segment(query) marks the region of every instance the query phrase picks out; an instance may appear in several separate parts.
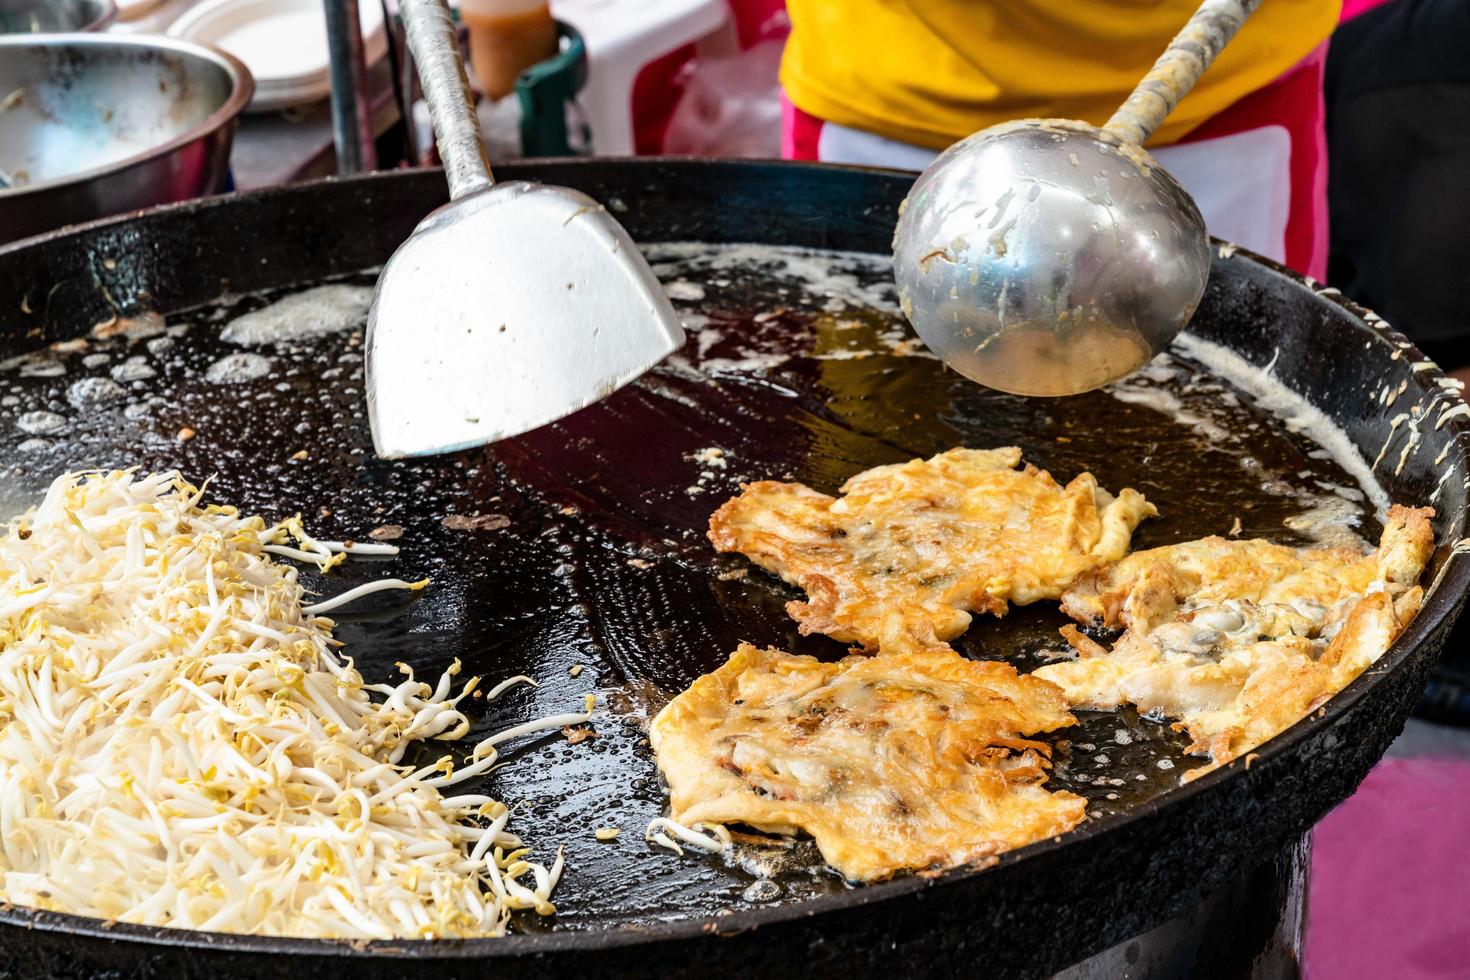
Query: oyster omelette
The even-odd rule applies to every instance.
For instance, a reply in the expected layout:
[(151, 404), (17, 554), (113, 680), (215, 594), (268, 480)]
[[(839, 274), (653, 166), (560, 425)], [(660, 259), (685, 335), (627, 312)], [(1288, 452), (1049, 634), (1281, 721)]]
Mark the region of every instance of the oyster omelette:
[[(1134, 529), (1158, 510), (1134, 489), (1107, 492), (1086, 472), (1063, 484), (1009, 448), (959, 450), (857, 473), (832, 497), (798, 483), (747, 483), (711, 517), (709, 538), (719, 552), (738, 552), (808, 594), (786, 606), (802, 630), (856, 645), (836, 664), (743, 643), (723, 666), (695, 681), (653, 720), (649, 737), (670, 793), (670, 818), (678, 824), (741, 825), (774, 835), (809, 834), (830, 866), (855, 882), (992, 861), (1001, 852), (1061, 834), (1085, 819), (1084, 799), (1045, 787), (1051, 747), (1038, 737), (1076, 723), (1072, 710), (1113, 710), (1127, 703), (1186, 732), (1208, 764), (1185, 779), (1240, 758), (1338, 692), (1381, 656), (1416, 613), (1424, 593), (1417, 583), (1433, 549), (1432, 510), (1392, 507), (1377, 551), (1347, 547), (1296, 549), (1261, 540), (1204, 539), (1128, 554)], [(1004, 616), (1009, 606), (1050, 600), (1082, 625), (1123, 632), (1107, 647), (1070, 625), (1062, 630), (1074, 657), (1021, 675), (1009, 664), (963, 658), (947, 644), (970, 626), (974, 613)]]

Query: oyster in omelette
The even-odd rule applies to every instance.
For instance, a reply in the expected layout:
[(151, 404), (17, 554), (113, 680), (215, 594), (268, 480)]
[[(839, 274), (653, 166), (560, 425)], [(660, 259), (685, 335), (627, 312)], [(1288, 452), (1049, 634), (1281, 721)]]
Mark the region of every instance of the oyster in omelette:
[(711, 517), (709, 537), (720, 552), (739, 552), (808, 593), (807, 602), (793, 601), (786, 607), (804, 633), (822, 633), (884, 654), (943, 646), (969, 626), (972, 611), (1003, 615), (1009, 605), (1058, 598), (1080, 575), (1125, 556), (1135, 526), (1157, 511), (1136, 490), (1124, 489), (1114, 498), (1086, 472), (1062, 487), (1045, 471), (1021, 463), (1021, 450), (1012, 447), (989, 450), (954, 449), (924, 460), (877, 467), (850, 478), (837, 499), (800, 484), (763, 481), (749, 484)]
[(850, 656), (837, 664), (743, 644), (722, 667), (702, 677), (661, 711), (651, 724), (650, 739), (671, 794), (671, 817), (680, 823), (742, 824), (773, 834), (809, 833), (828, 863), (852, 881), (872, 881), (906, 869), (935, 869), (988, 861), (1002, 851), (1062, 833), (1084, 819), (1084, 798), (1044, 788), (1049, 746), (1028, 737), (1075, 723), (1057, 686), (1018, 673), (1009, 664), (971, 661), (952, 652), (912, 651), (875, 657)]
[(1073, 708), (1114, 709), (1126, 702), (1151, 715), (1174, 720), (1193, 740), (1189, 751), (1210, 756), (1211, 765), (1188, 774), (1187, 779), (1241, 757), (1319, 706), (1376, 662), (1417, 612), (1424, 592), (1417, 583), (1433, 549), (1432, 510), (1395, 506), (1389, 511), (1378, 549), (1366, 554), (1351, 548), (1294, 549), (1260, 540), (1232, 541), (1215, 537), (1135, 553), (1117, 564), (1085, 575), (1061, 597), (1064, 610), (1078, 621), (1126, 630), (1109, 651), (1070, 626), (1062, 630), (1078, 654), (1077, 659), (1039, 668), (1034, 675), (1058, 684)]

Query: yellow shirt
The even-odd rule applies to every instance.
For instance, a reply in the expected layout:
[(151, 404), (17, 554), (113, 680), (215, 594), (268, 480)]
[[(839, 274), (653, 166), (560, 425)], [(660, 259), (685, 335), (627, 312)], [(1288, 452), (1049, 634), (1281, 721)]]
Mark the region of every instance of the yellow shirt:
[[(1021, 117), (1061, 117), (1103, 124), (1196, 9), (1200, 0), (787, 0), (793, 28), (783, 59), (781, 79), (789, 98), (799, 108), (822, 119), (936, 150), (989, 125)], [(1161, 127), (1151, 144), (1172, 143), (1237, 100), (1278, 78), (1328, 37), (1338, 20), (1341, 0), (1265, 0), (1230, 45)]]

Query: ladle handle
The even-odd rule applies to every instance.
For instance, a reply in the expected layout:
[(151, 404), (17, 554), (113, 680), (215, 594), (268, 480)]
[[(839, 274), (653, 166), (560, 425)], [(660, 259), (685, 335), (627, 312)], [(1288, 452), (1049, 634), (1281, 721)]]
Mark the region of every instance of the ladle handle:
[(1191, 89), (1237, 32), (1244, 21), (1260, 4), (1262, 0), (1205, 0), (1125, 101), (1104, 126), (1104, 130), (1131, 144), (1143, 145), (1180, 101)]
[(440, 156), (443, 162), (452, 200), (489, 188), (494, 180), (485, 151), (453, 20), (445, 0), (400, 0), (399, 8), (430, 114)]

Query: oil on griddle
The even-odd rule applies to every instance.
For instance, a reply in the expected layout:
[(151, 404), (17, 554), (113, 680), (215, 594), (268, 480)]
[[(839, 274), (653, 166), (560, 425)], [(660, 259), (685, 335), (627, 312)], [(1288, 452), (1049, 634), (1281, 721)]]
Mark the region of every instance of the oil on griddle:
[[(222, 341), (222, 326), (280, 296), (228, 297), (212, 308), (169, 313), (165, 324), (136, 321), (115, 337), (6, 363), (0, 378), (0, 446), (11, 465), (0, 489), (6, 515), (22, 510), (58, 472), (75, 467), (178, 467), (193, 479), (213, 478), (211, 497), (275, 519), (297, 511), (324, 538), (402, 535), (397, 559), (356, 560), (306, 584), (328, 594), (381, 576), (432, 577), (433, 585), (413, 602), (380, 595), (339, 616), (339, 635), (369, 680), (392, 671), (399, 660), (435, 673), (455, 657), (490, 681), (525, 672), (542, 683), (507, 694), (481, 722), (485, 729), (576, 707), (589, 692), (600, 698), (596, 736), (573, 744), (557, 732), (519, 745), (492, 781), (496, 796), (518, 807), (511, 826), (542, 848), (565, 843), (567, 862), (555, 919), (519, 919), (519, 929), (587, 928), (688, 917), (844, 889), (805, 842), (787, 851), (737, 849), (734, 859), (677, 856), (644, 843), (642, 829), (665, 801), (641, 727), (666, 699), (721, 662), (741, 639), (832, 659), (845, 651), (825, 637), (800, 637), (782, 607), (795, 592), (734, 556), (716, 557), (703, 536), (709, 513), (745, 479), (797, 479), (829, 493), (855, 471), (961, 446), (1017, 445), (1061, 480), (1090, 469), (1107, 488), (1137, 487), (1163, 512), (1134, 537), (1137, 548), (1232, 531), (1296, 544), (1349, 528), (1372, 540), (1379, 531), (1353, 479), (1320, 448), (1250, 406), (1250, 398), (1181, 356), (1168, 356), (1119, 388), (1061, 400), (1029, 400), (982, 390), (945, 369), (914, 341), (899, 317), (884, 259), (789, 249), (663, 245), (648, 250), (690, 330), (688, 346), (639, 382), (592, 409), (509, 443), (446, 457), (390, 462), (374, 458), (363, 407), (361, 327), (247, 346)], [(1167, 727), (1127, 713), (1082, 713), (1080, 726), (1056, 734), (1053, 785), (1086, 795), (1093, 817), (1128, 808), (1170, 789), (1193, 760)], [(955, 645), (970, 656), (1006, 659), (1029, 671), (1060, 645), (1055, 629), (1066, 620), (1053, 608), (1031, 607), (977, 622)], [(598, 827), (622, 828), (611, 843), (593, 839)]]

